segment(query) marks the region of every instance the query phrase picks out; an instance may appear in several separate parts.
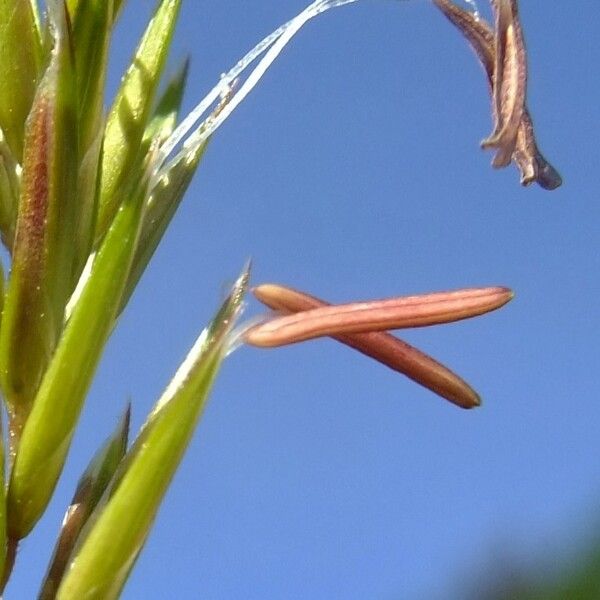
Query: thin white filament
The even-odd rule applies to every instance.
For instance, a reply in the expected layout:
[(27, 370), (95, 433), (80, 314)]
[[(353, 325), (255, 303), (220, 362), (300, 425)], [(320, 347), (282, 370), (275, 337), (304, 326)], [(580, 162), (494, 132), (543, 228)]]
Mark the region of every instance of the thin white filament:
[[(359, 1), (357, 0), (316, 0), (294, 18), (278, 28), (259, 43), (248, 53), (229, 71), (222, 76), (219, 82), (179, 125), (160, 148), (157, 164), (160, 165), (153, 178), (150, 189), (169, 171), (171, 167), (186, 156), (190, 156), (231, 114), (254, 87), (292, 38), (309, 20), (330, 9)], [(199, 124), (191, 135), (188, 134), (212, 105), (221, 97), (229, 93), (232, 94), (229, 100), (216, 116), (209, 116)], [(232, 85), (249, 66), (264, 53), (262, 59), (237, 90), (232, 89)], [(186, 136), (183, 146), (169, 161), (169, 156)]]
[(480, 14), (476, 0), (465, 0), (466, 4), (468, 4), (471, 8), (474, 16), (476, 20), (480, 20)]
[(253, 327), (263, 323), (276, 313), (272, 311), (272, 313), (263, 314), (252, 317), (243, 322), (232, 329), (228, 336), (224, 356), (227, 357), (246, 343), (244, 337), (246, 332)]

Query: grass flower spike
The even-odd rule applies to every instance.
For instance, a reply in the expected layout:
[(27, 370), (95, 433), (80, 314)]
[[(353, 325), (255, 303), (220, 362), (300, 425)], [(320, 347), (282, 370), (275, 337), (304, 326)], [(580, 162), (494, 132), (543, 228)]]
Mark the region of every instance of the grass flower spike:
[(21, 185), (12, 251), (11, 273), (6, 295), (0, 339), (0, 374), (14, 433), (18, 435), (31, 408), (39, 384), (62, 331), (64, 310), (78, 275), (75, 271), (77, 260), (75, 239), (80, 222), (79, 215), (81, 207), (76, 194), (78, 156), (77, 152), (76, 81), (71, 35), (64, 6), (59, 1), (49, 4), (48, 28), (53, 43), (46, 70), (40, 81), (25, 125)]
[(462, 408), (472, 408), (480, 404), (479, 396), (466, 382), (429, 356), (384, 331), (388, 329), (419, 327), (452, 322), (480, 315), (498, 309), (511, 300), (514, 294), (506, 288), (481, 288), (338, 305), (330, 305), (315, 297), (282, 285), (266, 284), (252, 289), (256, 298), (270, 308), (283, 314), (251, 327), (244, 334), (245, 343), (259, 347), (273, 347), (291, 344), (318, 337), (329, 336), (360, 351), (408, 377)]
[[(229, 69), (186, 117), (180, 114), (190, 63), (186, 59), (169, 82), (163, 77), (183, 0), (152, 0), (156, 7), (106, 112), (105, 89), (113, 32), (125, 0), (0, 0), (0, 236), (10, 268), (6, 281), (0, 264), (0, 390), (8, 417), (6, 441), (0, 434), (0, 570), (4, 586), (10, 577), (20, 543), (36, 526), (53, 496), (106, 345), (172, 219), (214, 135), (258, 83), (289, 42), (310, 21), (325, 12), (360, 0), (316, 0), (266, 37)], [(233, 337), (251, 275), (247, 266), (155, 405), (129, 449), (129, 409), (108, 441), (88, 461), (64, 521), (40, 594), (41, 599), (117, 598), (146, 541), (161, 502), (183, 456)], [(280, 285), (262, 285), (253, 290), (257, 298), (279, 314), (244, 331), (247, 344), (271, 348), (328, 335), (401, 373), (464, 409), (480, 405), (479, 396), (466, 382), (431, 357), (387, 332), (391, 329), (431, 326), (473, 317), (501, 307), (513, 297), (508, 288), (480, 288), (337, 305)], [(561, 185), (560, 176), (539, 153), (525, 102), (527, 66), (516, 0), (494, 0), (494, 27), (449, 0), (432, 1), (464, 33), (485, 68), (493, 97), (494, 131), (484, 144), (497, 152), (493, 163), (500, 168), (513, 160), (521, 171), (523, 184), (535, 181), (549, 190)]]
[(209, 326), (201, 334), (153, 409), (137, 438), (118, 466), (102, 500), (90, 518), (90, 524), (82, 534), (72, 555), (56, 596), (57, 600), (69, 600), (79, 598), (117, 598), (145, 542), (163, 497), (180, 462), (204, 408), (220, 365), (226, 354), (228, 338), (241, 312), (249, 276), (249, 267), (245, 267)]

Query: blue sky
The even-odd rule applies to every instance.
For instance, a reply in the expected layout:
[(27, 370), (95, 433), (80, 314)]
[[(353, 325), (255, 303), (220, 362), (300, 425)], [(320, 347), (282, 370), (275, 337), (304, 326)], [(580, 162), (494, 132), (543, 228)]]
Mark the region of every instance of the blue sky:
[[(331, 341), (318, 341), (280, 350), (239, 349), (226, 361), (208, 407), (123, 598), (202, 598), (206, 600), (325, 598), (355, 599), (454, 598), (503, 561), (557, 560), (590, 532), (600, 498), (598, 333), (600, 329), (598, 115), (599, 8), (596, 1), (520, 3), (529, 53), (529, 102), (542, 152), (562, 171), (564, 186), (555, 192), (519, 187), (517, 170), (494, 171), (478, 143), (492, 128), (484, 74), (464, 41), (427, 1), (366, 0), (322, 15), (296, 37), (258, 87), (215, 136), (186, 199), (108, 347), (54, 502), (36, 532), (24, 542), (8, 597), (34, 597), (50, 548), (79, 473), (114, 425), (128, 397), (133, 400), (135, 432), (247, 258), (253, 257), (255, 283), (271, 281), (294, 285), (335, 302), (483, 285), (503, 284), (514, 288), (517, 298), (503, 310), (483, 318), (401, 335), (463, 375), (484, 397), (481, 409), (464, 413), (402, 377)], [(304, 0), (184, 1), (171, 66), (190, 53), (193, 64), (185, 106), (189, 110), (230, 66), (267, 33), (305, 7)], [(112, 93), (155, 2), (131, 0), (118, 29), (109, 89)], [(261, 311), (252, 301), (246, 314)]]

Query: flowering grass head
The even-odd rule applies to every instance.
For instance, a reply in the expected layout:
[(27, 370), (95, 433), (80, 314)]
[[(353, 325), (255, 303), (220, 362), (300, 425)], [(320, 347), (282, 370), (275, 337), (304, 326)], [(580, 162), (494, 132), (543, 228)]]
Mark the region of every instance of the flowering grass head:
[[(189, 67), (186, 60), (169, 82), (163, 76), (183, 0), (159, 0), (108, 110), (104, 108), (104, 92), (113, 30), (124, 4), (123, 0), (0, 0), (0, 236), (11, 265), (5, 287), (1, 273), (0, 386), (8, 418), (8, 438), (0, 440), (1, 463), (7, 448), (6, 472), (0, 468), (0, 571), (5, 585), (12, 571), (20, 541), (30, 534), (47, 508), (61, 474), (94, 376), (111, 334), (170, 223), (214, 135), (257, 84), (288, 43), (310, 20), (327, 11), (359, 0), (316, 0), (257, 44), (223, 76), (186, 117), (179, 115)], [(251, 278), (248, 264), (166, 388), (129, 448), (129, 408), (111, 437), (89, 462), (70, 505), (39, 597), (46, 599), (117, 598), (144, 544), (165, 493), (187, 447), (230, 343)], [(465, 409), (480, 405), (479, 396), (466, 382), (429, 356), (388, 333), (389, 329), (431, 326), (473, 317), (499, 308), (513, 297), (507, 288), (482, 288), (336, 305), (281, 285), (255, 287), (256, 298), (279, 313), (244, 332), (247, 344), (270, 348), (328, 335), (373, 358)], [(494, 27), (448, 0), (432, 1), (464, 33), (485, 68), (493, 97), (494, 132), (483, 144), (495, 150), (494, 166), (517, 163), (524, 185), (533, 181), (550, 190), (560, 185), (560, 177), (537, 150), (531, 119), (525, 105), (527, 74), (524, 44), (516, 0), (494, 0)]]

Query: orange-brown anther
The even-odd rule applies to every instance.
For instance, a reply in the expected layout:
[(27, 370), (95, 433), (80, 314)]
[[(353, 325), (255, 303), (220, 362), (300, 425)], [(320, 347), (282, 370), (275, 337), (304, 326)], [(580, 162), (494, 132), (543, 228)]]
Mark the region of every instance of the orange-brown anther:
[(499, 287), (466, 289), (455, 291), (336, 305), (323, 306), (298, 313), (277, 317), (250, 329), (246, 334), (247, 341), (256, 346), (272, 347), (294, 343), (325, 336), (341, 334), (362, 333), (395, 329), (420, 327), (452, 322), (480, 315), (501, 307), (512, 298), (512, 292), (506, 288)]
[[(495, 86), (497, 65), (496, 48), (498, 44), (496, 39), (497, 35), (489, 24), (483, 20), (475, 17), (472, 13), (456, 5), (450, 0), (432, 0), (440, 10), (463, 34), (475, 52), (486, 73), (491, 91), (494, 97), (494, 117), (498, 126), (498, 102), (501, 98), (496, 95), (500, 88)], [(523, 96), (523, 108), (520, 121), (517, 129), (515, 143), (512, 153), (512, 158), (521, 172), (521, 185), (528, 185), (535, 181), (542, 187), (549, 190), (555, 189), (562, 184), (562, 180), (558, 172), (548, 163), (539, 150), (535, 139), (531, 117), (525, 105)], [(519, 35), (522, 41), (521, 24), (517, 24)], [(521, 44), (523, 55), (524, 62), (524, 44)], [(519, 23), (518, 16), (515, 22)], [(505, 155), (502, 160), (506, 161)]]
[[(428, 355), (386, 332), (373, 332), (369, 333), (341, 334), (332, 336), (332, 338), (378, 361), (391, 369), (404, 375), (461, 408), (469, 409), (481, 405), (479, 395), (460, 377)], [(256, 287), (252, 292), (263, 304), (274, 310), (287, 313), (294, 313), (329, 305), (316, 297), (283, 286), (268, 284)]]
[[(349, 305), (333, 306), (315, 297), (284, 286), (268, 284), (259, 286), (253, 290), (254, 296), (271, 309), (290, 315), (273, 319), (276, 327), (263, 330), (269, 323), (252, 327), (245, 334), (246, 342), (252, 345), (265, 346), (265, 334), (268, 347), (274, 345), (268, 338), (272, 335), (280, 336), (283, 331), (288, 334), (295, 330), (298, 334), (298, 322), (315, 319), (320, 320), (341, 309), (341, 313), (355, 317), (352, 307), (359, 307), (359, 312), (375, 306), (375, 327), (383, 327), (380, 310), (398, 310), (398, 305), (411, 312), (418, 322), (409, 320), (408, 327), (430, 324), (423, 321), (425, 312), (446, 302), (457, 303), (462, 294), (463, 301), (470, 305), (470, 310), (466, 312), (466, 305), (454, 313), (451, 318), (447, 312), (444, 322), (465, 318), (497, 308), (511, 299), (513, 293), (505, 288), (489, 288), (402, 298)], [(479, 396), (465, 381), (431, 357), (384, 331), (374, 331), (370, 325), (363, 325), (359, 333), (355, 321), (350, 332), (337, 320), (332, 330), (326, 325), (327, 332), (318, 335), (327, 335), (386, 365), (462, 408), (472, 408), (480, 405)], [(428, 307), (424, 312), (414, 310), (420, 299)], [(287, 343), (296, 343), (299, 339), (288, 339)], [(284, 319), (295, 316), (293, 323)], [(283, 323), (284, 329), (280, 329), (277, 323)], [(365, 321), (364, 314), (359, 319)], [(438, 312), (436, 319), (443, 313)], [(302, 339), (308, 339), (301, 333)]]

